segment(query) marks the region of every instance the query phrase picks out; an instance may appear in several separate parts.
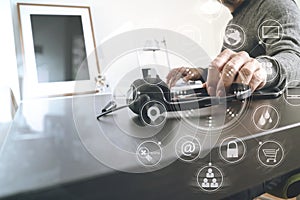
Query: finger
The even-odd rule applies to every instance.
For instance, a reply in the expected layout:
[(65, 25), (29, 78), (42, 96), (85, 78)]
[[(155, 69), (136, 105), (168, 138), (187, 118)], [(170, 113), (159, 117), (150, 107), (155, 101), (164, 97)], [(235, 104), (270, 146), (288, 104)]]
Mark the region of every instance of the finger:
[(175, 86), (177, 82), (181, 77), (179, 76), (175, 76), (171, 78), (168, 84), (170, 86), (168, 87), (172, 87)]
[(248, 62), (243, 66), (242, 66), (238, 73), (238, 75), (235, 82), (246, 84), (248, 85), (251, 80), (253, 75), (260, 67), (260, 65), (258, 61), (254, 59), (250, 59), (252, 60)]
[(174, 68), (176, 69), (172, 69), (168, 74), (166, 78), (167, 79), (167, 83), (171, 82), (170, 81), (174, 76), (175, 75), (178, 73), (179, 68)]
[(210, 96), (215, 96), (216, 94), (216, 88), (219, 80), (220, 74), (219, 70), (216, 67), (210, 66), (208, 69), (207, 81), (206, 83), (207, 91)]
[(166, 83), (169, 84), (173, 76), (174, 72), (176, 69), (172, 69), (168, 74), (166, 77)]
[(224, 86), (224, 81), (222, 79), (222, 77), (221, 77), (217, 84), (215, 91), (216, 89), (216, 96), (222, 97), (226, 95), (226, 88)]
[(169, 82), (169, 86), (172, 87), (176, 85), (177, 81), (181, 78), (186, 75), (187, 71), (187, 68), (183, 67), (179, 68), (177, 68), (172, 75), (172, 76)]
[(187, 74), (185, 77), (184, 75), (183, 79), (186, 83), (187, 82), (190, 80), (194, 80), (194, 76), (196, 76), (192, 73), (189, 73), (191, 74)]
[(186, 70), (186, 74), (183, 78), (183, 80), (187, 82), (187, 81), (192, 80), (196, 80), (200, 78), (201, 76), (200, 72), (196, 69), (194, 68), (188, 68), (190, 69)]
[(168, 84), (172, 76), (172, 75), (176, 69), (172, 69), (168, 74), (166, 77), (166, 80), (167, 84)]
[[(249, 62), (250, 58), (247, 52), (240, 52), (238, 53), (227, 62), (222, 71), (222, 75), (221, 78), (223, 81), (224, 86), (225, 88), (229, 88), (235, 79), (237, 74), (240, 69), (245, 63)], [(222, 88), (217, 88), (217, 90), (220, 89)]]
[(263, 87), (266, 83), (266, 74), (264, 70), (260, 68), (259, 70), (258, 70), (254, 73), (250, 82), (249, 85), (252, 91), (254, 91)]
[(167, 84), (170, 84), (174, 78), (178, 77), (177, 76), (181, 76), (181, 74), (179, 75), (179, 70), (183, 68), (183, 67), (179, 68), (176, 68), (170, 71), (166, 78), (167, 78)]
[(233, 56), (236, 54), (235, 52), (229, 49), (226, 49), (220, 53), (212, 62), (211, 65), (219, 69), (219, 71), (222, 71), (224, 66), (232, 57)]

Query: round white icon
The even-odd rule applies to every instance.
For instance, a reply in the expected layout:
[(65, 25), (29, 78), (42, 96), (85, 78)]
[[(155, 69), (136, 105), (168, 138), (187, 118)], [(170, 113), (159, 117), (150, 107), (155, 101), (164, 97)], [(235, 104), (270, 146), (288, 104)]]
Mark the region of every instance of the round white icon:
[(267, 167), (274, 167), (280, 164), (282, 161), (284, 157), (284, 150), (283, 148), (278, 142), (274, 141), (267, 141), (263, 143), (261, 142), (258, 144), (260, 145), (257, 152), (258, 158), (261, 164)]
[(267, 72), (268, 77), (273, 77), (266, 81), (268, 82), (272, 82), (276, 79), (277, 79), (279, 75), (280, 69), (278, 62), (275, 59), (275, 58), (268, 56), (260, 56), (262, 57), (257, 57), (256, 59), (261, 65), (264, 70), (265, 68), (266, 74)]
[(223, 46), (226, 48), (233, 50), (235, 50), (241, 48), (244, 44), (246, 40), (246, 36), (244, 31), (241, 26), (234, 24), (229, 24), (226, 28), (225, 33)]
[(284, 98), (287, 103), (292, 106), (300, 106), (300, 81), (298, 80), (294, 80), (296, 81), (292, 81), (286, 84), (285, 89), (286, 92), (285, 93)]
[(163, 125), (166, 120), (167, 116), (167, 111), (165, 107), (161, 102), (155, 101), (150, 101), (143, 105), (143, 106), (141, 109), (141, 118), (143, 122), (147, 125), (152, 126), (159, 126)]
[(209, 165), (204, 167), (201, 169), (199, 171), (197, 175), (197, 182), (200, 188), (204, 191), (208, 192), (212, 192), (217, 191), (221, 186), (222, 188), (223, 180), (223, 175), (220, 169), (214, 166), (210, 163), (209, 164)]
[(278, 125), (280, 118), (279, 113), (273, 106), (267, 105), (263, 105), (259, 107), (254, 111), (253, 117), (252, 119), (254, 124), (257, 128), (258, 129), (264, 131), (273, 129)]
[(236, 163), (240, 161), (244, 158), (246, 151), (246, 146), (244, 142), (240, 139), (235, 137), (229, 137), (225, 139), (224, 139), (220, 145), (219, 150), (220, 157), (224, 160), (229, 163)]
[(201, 151), (201, 147), (200, 143), (198, 139), (192, 136), (186, 136), (179, 138), (175, 145), (175, 151), (178, 158), (184, 161), (189, 162), (196, 160), (199, 156)]
[(258, 29), (258, 36), (260, 40), (260, 43), (263, 43), (267, 45), (273, 45), (277, 43), (282, 39), (284, 32), (282, 25), (277, 21), (275, 20), (267, 20), (260, 24), (260, 25)]
[(157, 165), (160, 161), (162, 157), (162, 150), (159, 144), (153, 141), (145, 141), (138, 146), (136, 153), (138, 159), (141, 164), (147, 167), (149, 167)]

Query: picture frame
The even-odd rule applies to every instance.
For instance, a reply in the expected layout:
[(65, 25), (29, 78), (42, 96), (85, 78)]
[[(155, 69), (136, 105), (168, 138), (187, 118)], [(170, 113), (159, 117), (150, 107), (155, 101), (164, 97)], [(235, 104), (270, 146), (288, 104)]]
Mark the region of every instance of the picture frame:
[(95, 39), (90, 7), (86, 6), (73, 6), (63, 5), (41, 4), (17, 3), (19, 22), (20, 38), (22, 47), (23, 67), (23, 78), (22, 93), (23, 99), (41, 97), (66, 96), (77, 94), (93, 93), (97, 92), (96, 83), (96, 78), (100, 73), (100, 68), (98, 59)]

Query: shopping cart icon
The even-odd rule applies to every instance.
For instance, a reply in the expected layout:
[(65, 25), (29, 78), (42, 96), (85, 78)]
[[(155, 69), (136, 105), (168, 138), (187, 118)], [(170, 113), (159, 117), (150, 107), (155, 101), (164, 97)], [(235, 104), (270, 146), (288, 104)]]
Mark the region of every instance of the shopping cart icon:
[(278, 151), (279, 151), (279, 147), (278, 149), (263, 149), (263, 152), (266, 158), (267, 158), (266, 162), (269, 163), (270, 161), (274, 161), (272, 162), (275, 163), (278, 161), (276, 159)]

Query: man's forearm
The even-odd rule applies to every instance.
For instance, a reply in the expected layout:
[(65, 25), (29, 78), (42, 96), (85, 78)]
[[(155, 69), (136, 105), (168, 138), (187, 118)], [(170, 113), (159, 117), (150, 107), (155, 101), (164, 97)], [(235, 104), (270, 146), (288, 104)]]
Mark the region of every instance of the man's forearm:
[(279, 84), (281, 84), (285, 81), (288, 83), (292, 81), (300, 81), (300, 69), (299, 71), (300, 63), (300, 53), (287, 51), (285, 51), (272, 56), (278, 61), (280, 68), (281, 72), (280, 76), (280, 80)]

